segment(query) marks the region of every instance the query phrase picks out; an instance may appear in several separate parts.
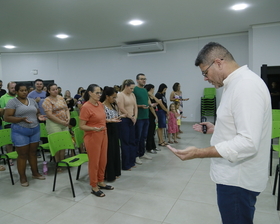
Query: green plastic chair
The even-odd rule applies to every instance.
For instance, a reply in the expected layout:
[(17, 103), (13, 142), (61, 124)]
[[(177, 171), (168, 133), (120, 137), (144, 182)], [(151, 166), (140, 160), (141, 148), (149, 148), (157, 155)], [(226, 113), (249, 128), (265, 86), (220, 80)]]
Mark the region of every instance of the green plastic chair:
[[(48, 139), (48, 134), (44, 123), (40, 123), (40, 139)], [(49, 148), (49, 144), (47, 143), (43, 143), (45, 144), (40, 144), (38, 147), (39, 151), (40, 149), (43, 157), (43, 161), (45, 161), (45, 153), (46, 149), (47, 151), (51, 150)]]
[(203, 94), (205, 99), (213, 99), (216, 95), (216, 89), (214, 88), (204, 88), (204, 94)]
[[(11, 138), (11, 130), (10, 128), (8, 129), (4, 129), (0, 130), (0, 146), (1, 148), (6, 145), (11, 144), (13, 144)], [(0, 154), (0, 159), (3, 159), (8, 165), (10, 176), (12, 184), (13, 186), (14, 184), (13, 176), (11, 168), (9, 161), (11, 159), (17, 159), (18, 157), (18, 155), (16, 151), (12, 152), (4, 154)]]
[(70, 118), (75, 117), (79, 117), (78, 111), (74, 111), (76, 110), (70, 112)]
[(74, 135), (76, 146), (79, 150), (80, 153), (82, 153), (81, 149), (81, 145), (83, 145), (84, 141), (84, 131), (82, 130), (78, 127), (77, 126), (74, 130)]
[[(278, 152), (279, 159), (279, 163), (277, 164), (275, 173), (275, 177), (274, 181), (272, 194), (275, 195), (276, 187), (278, 182), (278, 189), (277, 206), (277, 210), (279, 210), (280, 208), (280, 182), (279, 184), (280, 178), (280, 144), (279, 140), (277, 145), (272, 144), (271, 147), (274, 150)], [(280, 121), (273, 121), (272, 124), (272, 134), (271, 139), (278, 138), (280, 137)], [(272, 164), (272, 157), (269, 158), (271, 158), (270, 163), (271, 166)], [(279, 181), (277, 180), (279, 179)], [(279, 178), (278, 177), (279, 175)]]
[[(86, 154), (78, 154), (78, 155), (70, 157), (61, 161), (57, 162), (56, 163), (54, 179), (53, 187), (53, 191), (55, 191), (55, 187), (57, 174), (57, 168), (60, 167), (66, 167), (68, 171), (71, 186), (73, 197), (75, 197), (75, 193), (72, 179), (71, 174), (70, 167), (78, 167), (78, 169), (76, 179), (77, 181), (79, 178), (80, 171), (82, 163), (88, 162), (88, 155)], [(51, 155), (54, 158), (55, 155), (58, 151), (66, 149), (75, 149), (75, 147), (72, 141), (71, 135), (70, 135), (69, 131), (65, 131), (61, 132), (53, 133), (49, 135), (48, 134), (48, 139)]]

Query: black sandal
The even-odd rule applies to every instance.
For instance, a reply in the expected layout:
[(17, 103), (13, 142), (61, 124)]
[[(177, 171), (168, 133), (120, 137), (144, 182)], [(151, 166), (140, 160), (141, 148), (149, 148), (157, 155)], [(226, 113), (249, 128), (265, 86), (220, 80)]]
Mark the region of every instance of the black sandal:
[(113, 190), (115, 188), (109, 185), (107, 185), (103, 186), (99, 185), (97, 186), (101, 189), (109, 190)]
[(98, 197), (103, 197), (106, 195), (100, 190), (96, 191), (92, 190), (91, 193)]
[(165, 142), (161, 142), (163, 143), (160, 143), (157, 145), (161, 146), (165, 146), (166, 145)]

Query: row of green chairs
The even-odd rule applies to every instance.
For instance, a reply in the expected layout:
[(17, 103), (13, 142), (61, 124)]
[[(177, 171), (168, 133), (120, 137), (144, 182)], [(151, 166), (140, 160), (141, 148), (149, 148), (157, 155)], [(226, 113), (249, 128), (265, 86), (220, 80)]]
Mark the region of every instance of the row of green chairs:
[[(73, 150), (77, 147), (79, 148), (83, 143), (83, 131), (77, 127), (74, 129), (76, 146), (73, 144), (72, 137), (69, 131), (60, 132), (51, 134), (46, 136), (46, 133), (41, 133), (41, 136), (47, 137), (48, 143), (42, 144), (46, 146), (42, 151), (42, 152), (49, 148), (51, 154), (51, 158), (55, 158), (55, 155), (58, 151), (68, 149)], [(73, 197), (75, 197), (75, 193), (72, 179), (71, 174), (70, 167), (78, 167), (76, 178), (77, 181), (80, 175), (81, 165), (86, 162), (88, 162), (88, 157), (86, 153), (80, 153), (80, 154), (70, 157), (61, 161), (56, 162), (54, 159), (55, 163), (55, 171), (53, 187), (53, 191), (55, 191), (56, 180), (57, 176), (57, 167), (66, 167), (68, 171), (70, 183), (72, 191)], [(0, 148), (8, 144), (12, 144), (11, 135), (11, 129), (2, 129), (0, 132)], [(9, 169), (12, 184), (14, 185), (14, 182), (11, 168), (9, 162), (10, 159), (17, 159), (17, 152), (10, 152), (12, 153), (0, 154), (0, 158), (7, 162)], [(44, 124), (39, 124), (43, 131), (45, 129)]]

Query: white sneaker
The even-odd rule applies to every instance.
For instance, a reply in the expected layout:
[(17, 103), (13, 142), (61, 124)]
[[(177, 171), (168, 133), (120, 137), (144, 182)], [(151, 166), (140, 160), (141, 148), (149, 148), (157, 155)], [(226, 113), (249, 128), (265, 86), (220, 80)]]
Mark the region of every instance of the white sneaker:
[(148, 156), (146, 153), (140, 158), (149, 159), (147, 160), (152, 160), (152, 157)]
[(141, 165), (142, 165), (142, 162), (139, 157), (136, 157), (136, 162), (135, 160), (136, 164)]

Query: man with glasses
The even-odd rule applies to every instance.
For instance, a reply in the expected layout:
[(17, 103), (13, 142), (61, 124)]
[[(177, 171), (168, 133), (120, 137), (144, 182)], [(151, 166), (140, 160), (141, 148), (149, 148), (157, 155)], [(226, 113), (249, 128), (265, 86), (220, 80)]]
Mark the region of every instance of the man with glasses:
[(268, 167), (271, 137), (271, 105), (269, 92), (266, 85), (261, 78), (250, 70), (246, 65), (241, 67), (237, 64), (229, 51), (218, 43), (210, 42), (200, 51), (195, 61), (195, 65), (200, 67), (204, 80), (209, 82), (217, 88), (224, 87), (223, 93), (219, 107), (217, 111), (217, 120), (215, 126), (207, 121), (193, 126), (194, 130), (202, 132), (202, 125), (206, 125), (208, 129), (206, 133), (213, 134), (210, 142), (211, 146), (206, 148), (198, 148), (194, 146), (190, 146), (183, 150), (178, 150), (169, 146), (170, 149), (182, 160), (187, 160), (195, 158), (212, 158), (210, 174), (211, 178), (216, 184), (217, 196), (217, 200), (222, 220), (223, 223), (230, 224), (252, 224), (254, 215), (257, 196), (265, 189), (268, 178)]

